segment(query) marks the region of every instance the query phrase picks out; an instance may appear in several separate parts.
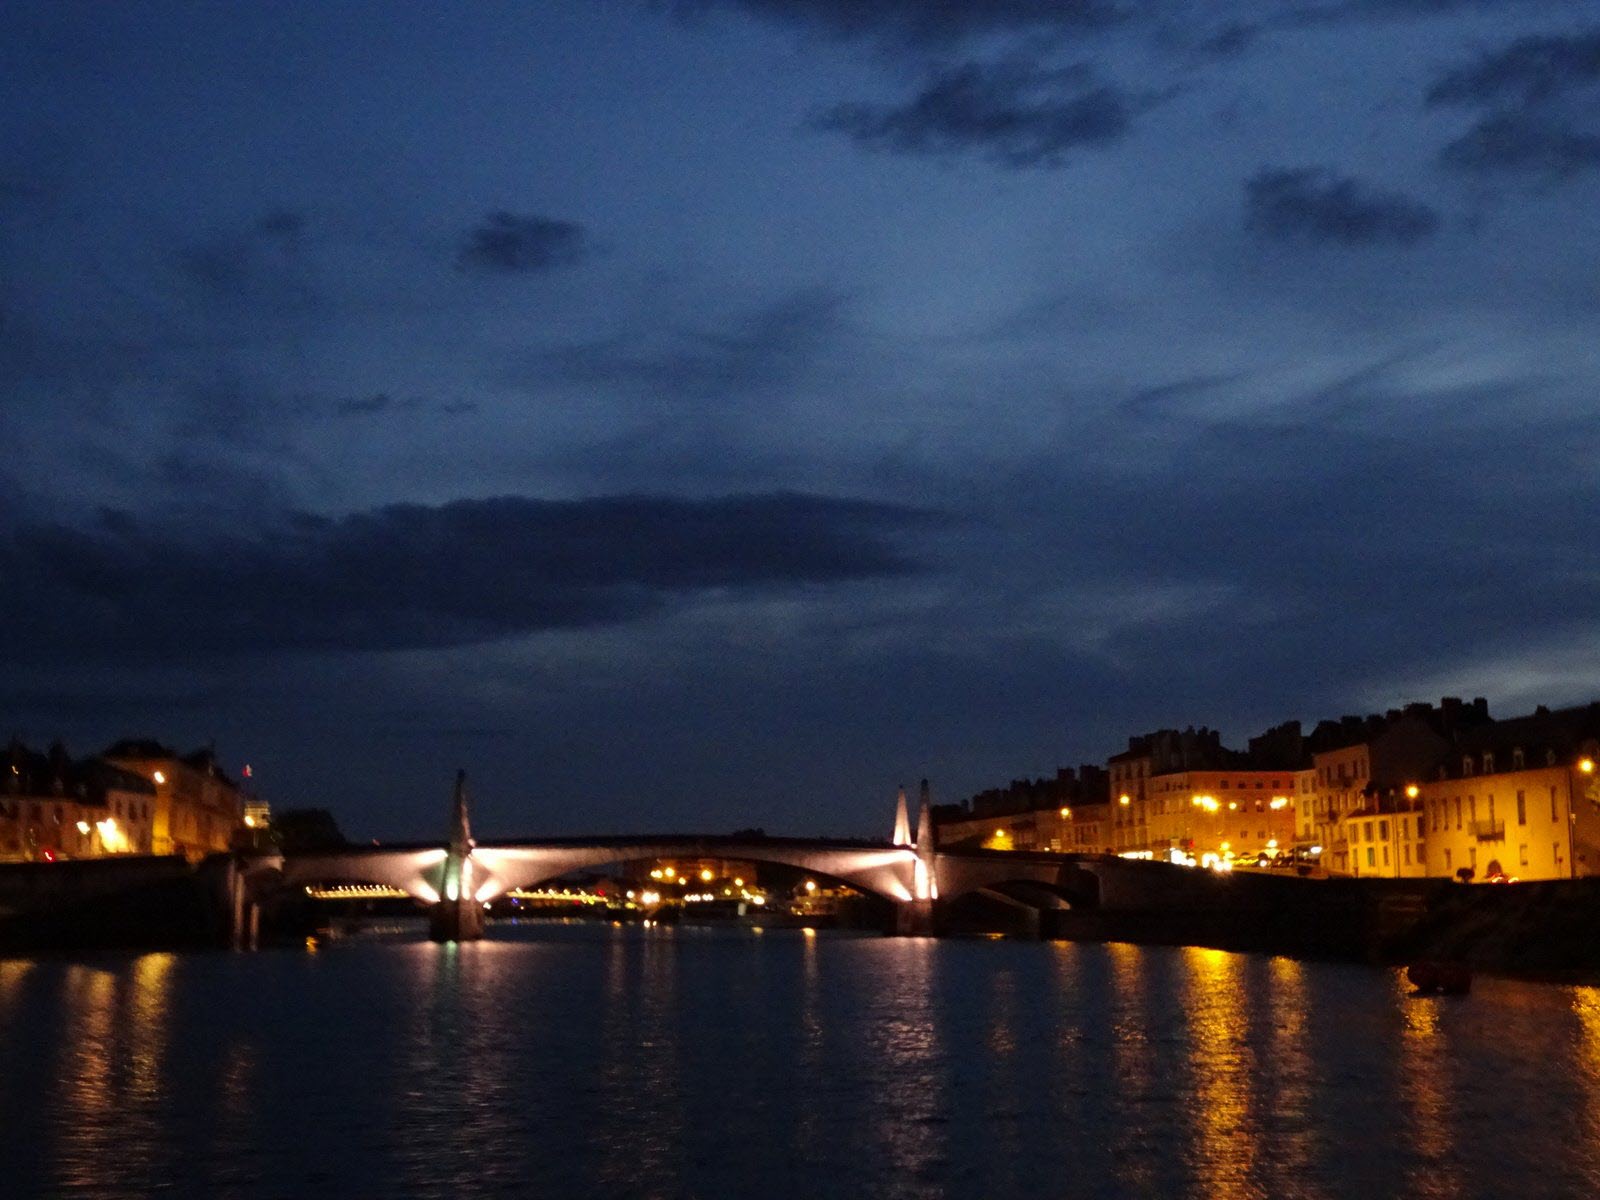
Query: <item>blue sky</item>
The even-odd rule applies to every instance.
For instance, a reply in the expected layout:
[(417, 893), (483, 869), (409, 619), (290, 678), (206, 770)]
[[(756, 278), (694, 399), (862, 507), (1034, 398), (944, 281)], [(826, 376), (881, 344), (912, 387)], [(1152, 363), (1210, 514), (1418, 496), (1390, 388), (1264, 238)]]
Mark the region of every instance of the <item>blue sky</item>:
[(358, 835), (426, 835), (441, 820), (453, 768), (469, 768), (487, 831), (685, 828), (875, 833), (891, 817), (894, 785), (928, 774), (944, 798), (1114, 752), (1129, 732), (1207, 722), (1237, 742), (1266, 726), (1455, 693), (1488, 696), (1496, 712), (1592, 698), (1600, 652), (1595, 619), (1600, 13), (1590, 3), (1392, 0), (1046, 3), (1042, 0), (597, 0), (586, 4), (6, 5), (0, 38), (0, 713), (20, 735), (88, 749), (127, 734), (216, 744), (274, 803), (327, 805)]

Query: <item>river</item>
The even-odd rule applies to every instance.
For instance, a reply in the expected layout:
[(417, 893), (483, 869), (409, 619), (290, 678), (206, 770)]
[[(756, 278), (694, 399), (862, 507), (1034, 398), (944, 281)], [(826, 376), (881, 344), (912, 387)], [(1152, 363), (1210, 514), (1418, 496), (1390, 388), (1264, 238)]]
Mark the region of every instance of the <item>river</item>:
[(1600, 1194), (1600, 990), (1481, 979), (1470, 998), (1414, 998), (1396, 971), (1192, 949), (1014, 941), (898, 939), (798, 931), (546, 924), (496, 925), (483, 943), (435, 947), (416, 930), (380, 931), (295, 950), (0, 961), (0, 1194), (9, 1197), (832, 1197), (1193, 1197), (1592, 1196)]

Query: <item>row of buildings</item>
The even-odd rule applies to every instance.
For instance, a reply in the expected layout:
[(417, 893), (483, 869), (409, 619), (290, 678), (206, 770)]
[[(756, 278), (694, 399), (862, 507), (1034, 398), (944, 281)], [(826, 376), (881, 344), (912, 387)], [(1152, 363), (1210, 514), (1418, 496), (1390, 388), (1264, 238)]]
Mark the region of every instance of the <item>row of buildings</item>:
[(194, 862), (210, 853), (229, 849), (249, 827), (263, 822), (264, 807), (249, 800), (238, 782), (222, 770), (211, 748), (180, 755), (170, 747), (148, 740), (121, 740), (98, 755), (75, 759), (59, 742), (38, 752), (14, 738), (6, 749), (0, 772), (0, 862), (66, 860), (125, 854), (180, 855)]
[(1333, 874), (1394, 877), (1442, 876), (1476, 880), (1551, 879), (1600, 874), (1600, 702), (1501, 720), (1491, 719), (1486, 701), (1446, 698), (1436, 705), (1421, 702), (1380, 714), (1319, 722), (1308, 735), (1298, 721), (1279, 725), (1233, 750), (1210, 729), (1162, 730), (1130, 738), (1127, 749), (1098, 764), (1060, 770), (1052, 779), (1020, 780), (936, 811), (941, 844), (964, 843), (998, 848), (1109, 853), (1205, 866), (1307, 866)]

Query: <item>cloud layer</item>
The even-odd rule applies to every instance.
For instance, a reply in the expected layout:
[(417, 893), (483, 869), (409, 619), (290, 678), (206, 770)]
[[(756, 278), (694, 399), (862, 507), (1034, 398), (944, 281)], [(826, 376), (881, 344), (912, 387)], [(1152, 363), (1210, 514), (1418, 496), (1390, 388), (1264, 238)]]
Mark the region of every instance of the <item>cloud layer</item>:
[(1356, 245), (1413, 243), (1431, 236), (1439, 228), (1439, 215), (1429, 206), (1397, 193), (1385, 192), (1328, 168), (1265, 168), (1245, 183), (1246, 226), (1255, 232), (1275, 238)]
[(936, 522), (932, 514), (898, 506), (795, 494), (770, 494), (697, 501), (637, 496), (559, 502), (507, 496), (439, 505), (397, 504), (336, 519), (294, 514), (252, 533), (200, 540), (117, 513), (106, 513), (89, 529), (28, 523), (0, 535), (0, 575), (14, 583), (0, 595), (0, 652), (16, 660), (108, 656), (148, 660), (276, 650), (377, 650), (470, 644), (530, 632), (624, 621), (657, 611), (674, 598), (710, 590), (738, 592), (911, 574), (922, 569), (895, 539)]
[(509, 275), (536, 273), (578, 263), (588, 251), (583, 227), (570, 221), (498, 211), (489, 214), (462, 237), (455, 260), (458, 268), (466, 272)]

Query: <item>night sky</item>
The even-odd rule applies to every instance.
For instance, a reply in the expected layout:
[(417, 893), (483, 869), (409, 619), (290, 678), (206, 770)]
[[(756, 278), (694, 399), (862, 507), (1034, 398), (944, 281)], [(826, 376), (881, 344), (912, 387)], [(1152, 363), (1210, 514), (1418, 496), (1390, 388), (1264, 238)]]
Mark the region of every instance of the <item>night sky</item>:
[(1426, 0), (742, 0), (391, 4), (157, 5), (7, 1), (0, 9), (0, 729), (90, 752), (123, 735), (216, 746), (276, 806), (326, 805), (358, 837), (439, 834), (455, 767), (469, 769), (481, 834), (694, 829), (888, 835), (895, 785), (929, 775), (943, 798), (1116, 752), (1130, 732), (1209, 723), (1236, 744), (1265, 727), (1452, 694), (1487, 695), (1499, 715), (1600, 695), (1600, 472), (1600, 4)]

